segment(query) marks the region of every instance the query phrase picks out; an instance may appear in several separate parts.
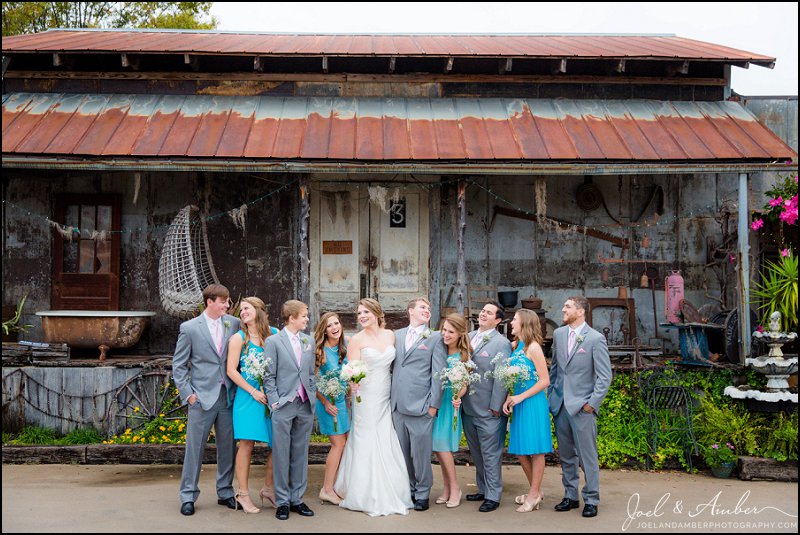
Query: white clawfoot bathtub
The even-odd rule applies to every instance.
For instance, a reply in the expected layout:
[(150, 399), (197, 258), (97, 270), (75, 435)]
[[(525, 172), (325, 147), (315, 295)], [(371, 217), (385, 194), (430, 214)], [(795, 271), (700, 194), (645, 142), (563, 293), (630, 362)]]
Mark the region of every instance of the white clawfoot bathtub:
[(99, 359), (105, 361), (106, 353), (110, 348), (128, 348), (137, 343), (149, 321), (157, 313), (145, 311), (95, 311), (73, 310), (54, 310), (36, 312), (42, 319), (45, 341), (49, 343), (65, 343), (71, 347), (82, 348), (90, 348), (97, 347), (100, 351)]

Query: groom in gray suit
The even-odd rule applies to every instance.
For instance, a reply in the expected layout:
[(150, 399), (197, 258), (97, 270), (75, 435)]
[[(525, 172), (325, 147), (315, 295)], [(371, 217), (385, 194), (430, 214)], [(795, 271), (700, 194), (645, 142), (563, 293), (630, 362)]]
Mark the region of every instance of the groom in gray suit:
[(173, 360), (173, 377), (181, 398), (188, 406), (185, 452), (179, 494), (182, 505), (180, 510), (183, 515), (194, 515), (194, 503), (200, 493), (198, 485), (204, 448), (208, 440), (210, 429), (214, 424), (217, 454), (217, 467), (216, 484), (218, 503), (236, 509), (232, 482), (233, 474), (234, 446), (232, 414), (233, 383), (226, 373), (228, 338), (240, 329), (240, 320), (226, 313), (230, 306), (229, 291), (224, 285), (211, 284), (203, 292), (205, 311), (195, 318), (181, 324)]
[(495, 370), (497, 361), (493, 362), (496, 356), (500, 355), (498, 361), (510, 357), (511, 345), (507, 338), (495, 329), (504, 318), (504, 308), (496, 301), (488, 301), (478, 315), (479, 328), (469, 334), (473, 350), (472, 359), (477, 366), (477, 372), (483, 379), (475, 385), (474, 392), (465, 395), (462, 404), (462, 415), (464, 431), (476, 470), (477, 493), (465, 496), (468, 501), (484, 501), (479, 508), (479, 512), (490, 512), (498, 508), (502, 491), (502, 476), (501, 472), (502, 452), (504, 448), (507, 419), (501, 412), (507, 394), (502, 382), (486, 377), (486, 372)]
[(408, 311), (410, 322), (408, 327), (395, 332), (396, 357), (393, 365), (390, 400), (394, 428), (398, 436), (408, 472), (414, 509), (421, 512), (429, 508), (429, 495), (433, 480), (431, 461), (433, 424), (442, 398), (441, 382), (432, 376), (446, 366), (445, 353), (440, 346), (441, 334), (427, 328), (430, 317), (430, 302), (423, 296), (409, 302)]
[(555, 506), (555, 510), (562, 512), (578, 508), (579, 465), (583, 468), (585, 481), (582, 493), (584, 500), (583, 517), (597, 516), (599, 500), (599, 467), (597, 447), (597, 427), (596, 420), (599, 408), (610, 387), (612, 372), (606, 339), (602, 334), (585, 324), (585, 313), (589, 306), (587, 298), (580, 296), (572, 296), (567, 299), (562, 310), (564, 326), (555, 330), (553, 337), (550, 383), (547, 392), (550, 410), (553, 415), (562, 470), (562, 480), (565, 490), (565, 498)]
[(301, 500), (307, 487), (308, 465), (308, 450), (314, 415), (316, 395), (314, 342), (312, 337), (302, 332), (308, 324), (308, 306), (301, 301), (289, 300), (283, 304), (281, 313), (286, 326), (277, 334), (266, 339), (264, 350), (265, 357), (271, 360), (267, 376), (264, 381), (264, 387), (272, 412), (272, 456), (274, 468), (274, 486), (277, 506), (276, 517), (280, 520), (288, 519), (290, 510), (304, 516), (314, 516), (313, 511)]

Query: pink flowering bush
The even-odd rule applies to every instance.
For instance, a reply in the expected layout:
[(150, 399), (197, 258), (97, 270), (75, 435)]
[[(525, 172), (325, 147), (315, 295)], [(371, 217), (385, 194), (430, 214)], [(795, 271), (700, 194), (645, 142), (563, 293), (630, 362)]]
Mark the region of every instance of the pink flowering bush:
[(796, 174), (794, 177), (789, 176), (777, 182), (771, 189), (765, 193), (771, 198), (764, 206), (762, 210), (754, 212), (751, 227), (752, 231), (757, 231), (763, 227), (766, 220), (775, 222), (779, 221), (787, 225), (795, 225), (798, 218), (798, 178)]

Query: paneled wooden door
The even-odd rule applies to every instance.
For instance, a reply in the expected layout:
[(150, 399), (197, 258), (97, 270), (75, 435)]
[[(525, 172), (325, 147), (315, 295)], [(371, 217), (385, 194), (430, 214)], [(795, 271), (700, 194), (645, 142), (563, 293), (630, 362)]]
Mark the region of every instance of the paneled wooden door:
[[(358, 299), (371, 296), (380, 302), (386, 314), (388, 327), (397, 328), (407, 325), (407, 306), (408, 300), (421, 295), (428, 296), (429, 282), (428, 258), (429, 254), (429, 225), (427, 192), (416, 187), (400, 185), (383, 189), (365, 184), (333, 184), (318, 184), (312, 193), (310, 238), (311, 256), (311, 304), (312, 324), (322, 312), (337, 311), (349, 332), (356, 331), (355, 312)], [(370, 203), (370, 189), (374, 199)]]
[(55, 310), (119, 310), (120, 248), (120, 197), (115, 195), (62, 195), (57, 198), (55, 204), (55, 221), (65, 224), (65, 235), (54, 228), (53, 275), (51, 307)]

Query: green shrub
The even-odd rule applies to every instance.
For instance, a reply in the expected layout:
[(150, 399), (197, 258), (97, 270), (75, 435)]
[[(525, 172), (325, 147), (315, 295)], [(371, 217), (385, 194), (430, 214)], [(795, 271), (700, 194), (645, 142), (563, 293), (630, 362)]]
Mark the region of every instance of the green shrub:
[(70, 445), (93, 444), (102, 442), (103, 438), (97, 430), (93, 428), (80, 428), (72, 431), (58, 441), (61, 444)]
[(47, 445), (56, 443), (57, 436), (54, 430), (35, 426), (25, 426), (20, 432), (11, 442), (12, 444), (19, 445)]
[(761, 449), (759, 453), (760, 456), (772, 458), (781, 461), (789, 460), (794, 461), (798, 461), (798, 412), (794, 411), (788, 415), (781, 413), (777, 413), (774, 420), (770, 425), (766, 427)]

